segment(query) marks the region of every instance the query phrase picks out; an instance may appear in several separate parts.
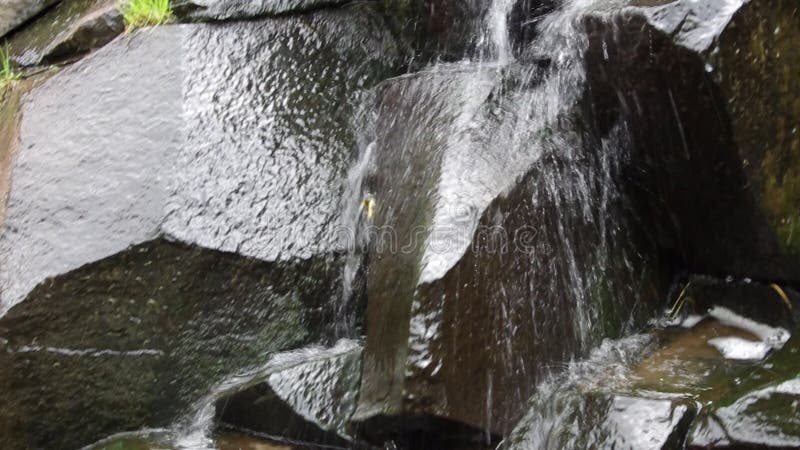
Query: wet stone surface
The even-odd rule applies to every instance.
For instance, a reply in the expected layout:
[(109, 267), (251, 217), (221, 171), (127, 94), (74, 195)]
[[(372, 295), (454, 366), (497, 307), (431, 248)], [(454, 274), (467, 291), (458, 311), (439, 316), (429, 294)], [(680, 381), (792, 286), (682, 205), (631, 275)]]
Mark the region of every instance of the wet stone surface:
[[(586, 360), (571, 364), (566, 374), (544, 384), (533, 398), (528, 414), (506, 442), (506, 448), (524, 450), (541, 449), (630, 448), (678, 449), (683, 448), (794, 448), (800, 435), (795, 411), (799, 403), (797, 384), (799, 340), (796, 335), (760, 360), (738, 360), (727, 357), (712, 344), (718, 339), (736, 339), (754, 343), (761, 340), (760, 332), (767, 324), (754, 325), (750, 319), (734, 314), (719, 314), (719, 307), (708, 309), (701, 306), (688, 315), (675, 321), (673, 326), (656, 328), (649, 334), (636, 335), (617, 341), (606, 341)], [(780, 301), (774, 301), (766, 289), (758, 299), (749, 294), (751, 300), (766, 310), (782, 312), (784, 319), (791, 313)], [(738, 285), (732, 283), (726, 292), (734, 292)], [(717, 286), (716, 293), (725, 292)]]
[[(369, 257), (367, 331), (362, 389), (356, 420), (393, 435), (391, 416), (398, 416), (396, 427), (414, 426), (405, 416), (428, 416), (456, 421), (498, 435), (509, 431), (538, 380), (551, 367), (569, 359), (599, 335), (618, 335), (627, 324), (638, 323), (652, 305), (652, 284), (660, 282), (637, 252), (633, 226), (624, 240), (614, 233), (625, 220), (625, 199), (619, 196), (613, 183), (618, 144), (611, 139), (594, 148), (583, 141), (571, 111), (569, 80), (542, 75), (542, 68), (511, 66), (502, 71), (490, 66), (459, 64), (389, 80), (380, 87), (375, 146), (375, 170), (366, 184), (374, 197), (373, 237)], [(620, 223), (605, 223), (611, 216)]]

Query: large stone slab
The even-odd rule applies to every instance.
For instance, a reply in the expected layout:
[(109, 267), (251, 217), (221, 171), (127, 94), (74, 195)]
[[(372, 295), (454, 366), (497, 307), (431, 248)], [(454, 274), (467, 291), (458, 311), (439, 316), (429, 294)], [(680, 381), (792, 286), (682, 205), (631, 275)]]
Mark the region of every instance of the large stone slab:
[[(612, 336), (646, 316), (661, 282), (648, 261), (640, 256), (636, 228), (626, 221), (626, 202), (613, 185), (618, 156), (616, 142), (595, 143), (582, 140), (570, 85), (561, 85), (563, 78), (538, 73), (539, 68), (511, 66), (506, 75), (493, 68), (456, 65), (387, 81), (380, 89), (374, 156), (375, 169), (368, 182), (374, 201), (367, 283), (367, 330), (362, 387), (356, 419), (375, 432), (395, 433), (415, 423), (397, 418), (429, 417), (465, 424), (495, 436), (509, 431), (538, 380), (553, 367), (573, 357), (604, 336)], [(629, 230), (623, 239), (619, 229)]]
[(604, 17), (586, 20), (590, 43), (587, 59), (591, 95), (601, 128), (622, 119), (631, 131), (633, 148), (628, 176), (630, 189), (638, 199), (643, 216), (665, 252), (694, 272), (793, 282), (800, 281), (798, 235), (800, 138), (797, 133), (800, 59), (794, 45), (800, 35), (800, 24), (795, 6), (785, 2), (774, 4), (757, 0), (749, 1), (710, 1), (640, 2), (658, 5), (626, 8), (610, 20)]
[(393, 45), (371, 7), (363, 5), (308, 16), (216, 25), (183, 25), (162, 27), (124, 37), (59, 74), (27, 97), (4, 229), (0, 244), (3, 310), (20, 301), (39, 282), (161, 235), (192, 244), (269, 261), (304, 259), (341, 250), (336, 228), (344, 174), (356, 154), (355, 131), (349, 119), (361, 89), (366, 89), (393, 68)]

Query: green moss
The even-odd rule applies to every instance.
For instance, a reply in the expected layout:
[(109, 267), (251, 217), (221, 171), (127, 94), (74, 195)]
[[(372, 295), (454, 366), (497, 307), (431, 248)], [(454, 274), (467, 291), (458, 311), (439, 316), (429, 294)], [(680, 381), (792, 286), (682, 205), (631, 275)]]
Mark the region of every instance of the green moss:
[(21, 79), (21, 74), (14, 69), (11, 61), (9, 47), (8, 43), (6, 43), (3, 48), (0, 48), (0, 94), (3, 94), (19, 80)]

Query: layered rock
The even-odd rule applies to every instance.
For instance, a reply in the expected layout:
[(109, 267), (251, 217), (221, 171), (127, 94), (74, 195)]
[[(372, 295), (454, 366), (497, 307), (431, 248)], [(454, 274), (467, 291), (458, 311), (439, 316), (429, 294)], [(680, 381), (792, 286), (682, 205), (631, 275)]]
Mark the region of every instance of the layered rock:
[(237, 23), (165, 26), (125, 36), (62, 71), (25, 97), (17, 151), (11, 165), (11, 185), (0, 244), (2, 293), (0, 396), (8, 407), (0, 417), (3, 438), (20, 448), (77, 448), (114, 433), (168, 425), (223, 375), (261, 362), (267, 354), (326, 340), (340, 293), (339, 199), (345, 172), (357, 153), (355, 130), (351, 118), (362, 91), (391, 73), (397, 63), (392, 39), (370, 5), (358, 5), (309, 15)]
[(590, 41), (587, 62), (591, 92), (601, 129), (621, 119), (632, 132), (633, 150), (627, 178), (655, 237), (674, 260), (695, 272), (794, 282), (800, 281), (797, 240), (798, 184), (800, 141), (797, 133), (800, 60), (794, 46), (800, 31), (798, 12), (788, 1), (775, 4), (759, 1), (639, 2), (659, 5), (626, 8), (611, 20), (600, 18), (586, 20)]

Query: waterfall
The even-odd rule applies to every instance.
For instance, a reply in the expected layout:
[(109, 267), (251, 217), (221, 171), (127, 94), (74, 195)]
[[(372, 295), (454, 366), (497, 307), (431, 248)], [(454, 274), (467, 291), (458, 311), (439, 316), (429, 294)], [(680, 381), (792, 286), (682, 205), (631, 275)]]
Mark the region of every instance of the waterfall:
[[(608, 0), (573, 0), (538, 20), (538, 36), (530, 42), (509, 45), (508, 12), (513, 2), (496, 0), (489, 6), (477, 42), (492, 42), (487, 51), (457, 63), (438, 63), (417, 72), (383, 81), (377, 95), (375, 135), (370, 148), (370, 190), (376, 204), (372, 225), (391, 232), (401, 251), (388, 251), (381, 241), (368, 247), (366, 379), (389, 372), (404, 380), (394, 395), (419, 408), (484, 429), (488, 434), (501, 434), (514, 422), (538, 383), (553, 370), (584, 354), (603, 338), (627, 332), (648, 314), (640, 300), (646, 267), (630, 236), (625, 236), (627, 201), (617, 184), (628, 141), (627, 129), (621, 123), (598, 137), (584, 107), (586, 74), (582, 60), (589, 41), (583, 28), (583, 17), (615, 8)], [(385, 384), (367, 382), (361, 397), (379, 406), (386, 397)], [(469, 393), (445, 390), (459, 385), (465, 372), (475, 374), (477, 387)], [(408, 332), (383, 333), (407, 325)], [(381, 354), (380, 361), (369, 361), (371, 354)]]
[(494, 57), (499, 65), (506, 65), (513, 61), (513, 55), (509, 38), (508, 21), (508, 16), (516, 0), (492, 0), (489, 10), (487, 14), (484, 34), (489, 36), (488, 42), (490, 43), (491, 53)]
[(345, 248), (345, 257), (342, 269), (342, 295), (335, 306), (334, 319), (334, 335), (335, 339), (356, 337), (356, 313), (355, 309), (357, 276), (362, 267), (364, 252), (369, 237), (364, 228), (365, 222), (369, 220), (369, 211), (372, 207), (371, 200), (365, 191), (364, 184), (371, 169), (372, 157), (375, 146), (374, 142), (362, 146), (358, 159), (349, 171), (344, 188), (342, 213), (340, 221), (338, 235)]

